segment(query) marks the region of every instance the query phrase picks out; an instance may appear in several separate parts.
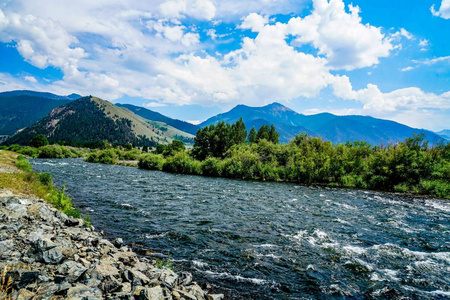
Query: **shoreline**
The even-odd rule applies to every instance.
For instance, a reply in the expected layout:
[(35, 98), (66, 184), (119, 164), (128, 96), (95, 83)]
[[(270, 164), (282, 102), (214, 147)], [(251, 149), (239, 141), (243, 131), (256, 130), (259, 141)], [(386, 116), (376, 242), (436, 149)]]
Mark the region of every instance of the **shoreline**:
[[(39, 174), (31, 170), (31, 165), (12, 152), (0, 152), (0, 295), (0, 299), (55, 299), (60, 298), (77, 300), (78, 299), (140, 299), (164, 300), (168, 299), (213, 300), (224, 300), (224, 294), (212, 294), (202, 288), (194, 281), (191, 273), (183, 271), (176, 273), (159, 262), (138, 254), (119, 237), (110, 242), (102, 233), (96, 231), (87, 218), (83, 221), (79, 212), (72, 206), (71, 199), (64, 194), (64, 190), (54, 189), (51, 179), (44, 184)], [(68, 216), (63, 210), (78, 213), (73, 216)], [(55, 194), (59, 201), (54, 201)]]
[(193, 299), (217, 300), (224, 299), (223, 294), (209, 294), (193, 281), (192, 275), (187, 272), (176, 273), (164, 267), (158, 269), (154, 262), (136, 253), (129, 247), (123, 244), (122, 239), (117, 238), (112, 242), (106, 239), (102, 235), (91, 228), (86, 227), (83, 220), (70, 217), (54, 208), (44, 200), (16, 194), (8, 190), (0, 189), (0, 216), (2, 232), (0, 238), (0, 267), (4, 275), (2, 291), (6, 290), (13, 299), (49, 299), (55, 296), (60, 296), (70, 299), (129, 299)]

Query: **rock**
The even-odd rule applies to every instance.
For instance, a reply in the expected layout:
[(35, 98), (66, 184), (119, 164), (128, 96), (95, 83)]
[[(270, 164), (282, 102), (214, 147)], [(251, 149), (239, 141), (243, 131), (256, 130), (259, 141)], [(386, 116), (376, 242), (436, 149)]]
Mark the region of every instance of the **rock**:
[(163, 282), (163, 284), (170, 288), (172, 288), (176, 286), (177, 285), (178, 275), (171, 270), (167, 269), (165, 269), (161, 272), (159, 280)]
[(13, 281), (14, 285), (15, 285), (20, 289), (28, 285), (29, 284), (35, 283), (39, 278), (40, 274), (38, 271), (30, 271), (26, 269), (17, 269), (19, 270), (15, 270), (7, 272), (6, 275), (7, 279), (9, 276)]
[(188, 290), (196, 299), (200, 300), (204, 300), (205, 298), (205, 293), (202, 289), (201, 287), (196, 284), (195, 285), (189, 286)]
[(183, 285), (186, 286), (192, 283), (193, 278), (191, 273), (187, 272), (181, 272), (179, 279), (179, 285)]
[(138, 279), (141, 284), (144, 285), (148, 285), (146, 284), (150, 283), (150, 279), (145, 275), (139, 271), (137, 270), (130, 270), (129, 272), (131, 273), (132, 277), (132, 281), (136, 279)]
[(38, 297), (35, 298), (40, 299), (50, 299), (59, 289), (58, 285), (57, 285), (52, 282), (47, 282), (49, 283), (44, 283), (39, 285), (39, 288), (36, 293), (37, 293)]
[(83, 226), (83, 221), (80, 219), (72, 217), (67, 217), (69, 218), (65, 219), (64, 224), (69, 227)]
[(137, 296), (135, 293), (135, 299), (140, 300), (164, 300), (164, 297), (162, 288), (159, 286), (154, 286), (156, 287), (149, 288), (145, 288), (141, 289), (139, 294)]
[(38, 219), (39, 218), (45, 221), (52, 222), (59, 219), (56, 219), (53, 211), (46, 205), (42, 203), (34, 203), (27, 208), (28, 215), (32, 216)]
[(34, 298), (35, 295), (36, 294), (24, 288), (23, 288), (21, 289), (20, 289), (17, 296), (17, 300), (29, 300)]
[(124, 243), (122, 238), (117, 238), (115, 239), (114, 239), (113, 243), (117, 248), (121, 248)]
[(210, 294), (208, 295), (207, 296), (207, 300), (222, 300), (224, 299), (224, 295), (222, 294)]
[(75, 286), (70, 288), (67, 292), (67, 299), (74, 300), (88, 300), (86, 299), (93, 300), (97, 300), (103, 299), (102, 294), (100, 289), (87, 286), (83, 284), (78, 284)]
[(108, 276), (119, 277), (119, 270), (110, 264), (100, 264), (96, 266), (95, 267), (93, 271), (93, 275), (96, 275), (97, 278), (102, 279), (107, 277)]
[(12, 250), (13, 252), (15, 245), (15, 243), (11, 240), (6, 240), (4, 241), (0, 241), (0, 257), (2, 257), (7, 258), (11, 253)]
[(8, 204), (8, 208), (11, 212), (10, 217), (17, 220), (23, 217), (27, 217), (27, 209), (24, 205), (20, 204), (13, 203), (9, 205)]
[(178, 292), (174, 290), (173, 292), (172, 290), (172, 297), (177, 300), (178, 300), (182, 297), (181, 296)]
[(66, 261), (59, 267), (57, 271), (61, 274), (65, 276), (66, 280), (70, 283), (77, 281), (84, 273), (84, 272), (88, 269), (81, 264), (70, 260), (69, 260), (67, 261)]
[(60, 246), (59, 246), (53, 242), (46, 238), (42, 238), (44, 239), (38, 239), (34, 246), (37, 254), (36, 255), (38, 261), (42, 261), (48, 264), (58, 264), (63, 258), (62, 250)]
[(122, 286), (120, 282), (112, 276), (107, 276), (101, 284), (100, 287), (105, 293), (110, 293), (114, 292), (119, 291), (122, 289)]
[(182, 290), (176, 289), (172, 290), (176, 292), (184, 298), (192, 300), (197, 300), (197, 298), (193, 295), (188, 292)]

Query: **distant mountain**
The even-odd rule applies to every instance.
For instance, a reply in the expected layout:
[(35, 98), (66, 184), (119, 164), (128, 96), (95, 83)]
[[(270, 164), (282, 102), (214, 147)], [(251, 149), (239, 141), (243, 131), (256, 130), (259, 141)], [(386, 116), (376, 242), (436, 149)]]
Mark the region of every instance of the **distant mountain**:
[(94, 97), (88, 96), (71, 102), (64, 106), (55, 108), (44, 118), (40, 121), (9, 138), (5, 144), (27, 144), (36, 134), (44, 134), (51, 143), (61, 141), (69, 144), (82, 145), (94, 144), (107, 139), (110, 143), (121, 144), (131, 143), (139, 145), (146, 145), (153, 146), (157, 143), (169, 143), (175, 138), (183, 140), (188, 143), (193, 143), (193, 135), (181, 131), (161, 122), (148, 121), (137, 115), (127, 109), (118, 107), (107, 101)]
[(199, 127), (190, 123), (183, 121), (175, 119), (170, 118), (159, 113), (142, 107), (136, 106), (129, 104), (116, 104), (117, 106), (126, 108), (138, 115), (148, 120), (155, 121), (163, 122), (173, 127), (185, 132), (195, 135)]
[(57, 107), (65, 105), (72, 101), (67, 99), (63, 100), (62, 99), (58, 100), (48, 98), (26, 95), (16, 95), (1, 93), (0, 96), (0, 135), (12, 135), (17, 131), (33, 124), (45, 117), (51, 110)]
[(251, 107), (243, 105), (239, 105), (228, 112), (213, 117), (198, 125), (202, 127), (222, 121), (234, 124), (241, 116), (248, 130), (254, 126), (257, 130), (261, 124), (273, 124), (280, 133), (280, 142), (285, 143), (292, 139), (297, 134), (304, 132), (312, 136), (318, 136), (334, 143), (344, 143), (348, 141), (365, 141), (373, 145), (386, 145), (398, 142), (410, 137), (415, 133), (424, 133), (428, 141), (433, 144), (442, 139), (440, 136), (430, 131), (412, 128), (402, 124), (392, 121), (384, 120), (366, 116), (338, 116), (328, 113), (324, 113), (312, 115), (306, 115), (300, 114), (278, 103), (274, 103), (269, 105), (261, 107)]
[(447, 130), (444, 130), (437, 132), (437, 134), (448, 140), (450, 140), (450, 129), (445, 129)]
[(23, 96), (27, 96), (57, 100), (75, 100), (81, 98), (82, 96), (74, 93), (66, 96), (62, 96), (50, 93), (44, 92), (39, 92), (27, 90), (17, 90), (13, 91), (3, 92), (0, 93), (0, 97), (4, 97)]

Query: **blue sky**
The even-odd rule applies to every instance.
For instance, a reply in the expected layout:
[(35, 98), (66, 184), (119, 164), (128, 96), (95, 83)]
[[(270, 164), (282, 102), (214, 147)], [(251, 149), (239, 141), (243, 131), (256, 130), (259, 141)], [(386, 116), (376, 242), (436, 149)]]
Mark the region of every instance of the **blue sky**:
[(348, 1), (344, 0), (251, 0), (243, 1), (221, 0), (155, 0), (151, 1), (123, 0), (51, 0), (45, 1), (23, 0), (7, 0), (0, 3), (0, 91), (28, 89), (65, 94), (95, 95), (114, 102), (127, 103), (143, 106), (183, 120), (200, 121), (240, 104), (260, 106), (279, 101), (300, 113), (311, 114), (325, 111), (341, 115), (358, 114), (393, 120), (415, 127), (438, 131), (450, 127), (450, 9), (450, 0), (375, 1), (371, 0)]

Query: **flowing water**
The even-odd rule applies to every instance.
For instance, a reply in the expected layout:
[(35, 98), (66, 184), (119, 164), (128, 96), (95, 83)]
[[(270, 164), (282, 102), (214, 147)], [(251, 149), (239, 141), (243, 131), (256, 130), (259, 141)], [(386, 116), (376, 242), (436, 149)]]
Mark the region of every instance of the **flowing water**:
[(375, 298), (398, 299), (450, 299), (450, 202), (355, 190), (306, 187), (292, 184), (253, 182), (171, 174), (134, 168), (86, 163), (78, 159), (60, 160), (32, 160), (35, 171), (51, 171), (58, 186), (66, 185), (66, 190), (82, 210), (90, 213), (93, 225), (111, 237), (120, 236), (127, 242), (149, 250), (156, 256), (169, 258), (175, 262), (175, 267), (193, 272), (197, 281), (211, 284), (232, 299), (342, 299), (352, 297), (358, 299)]

